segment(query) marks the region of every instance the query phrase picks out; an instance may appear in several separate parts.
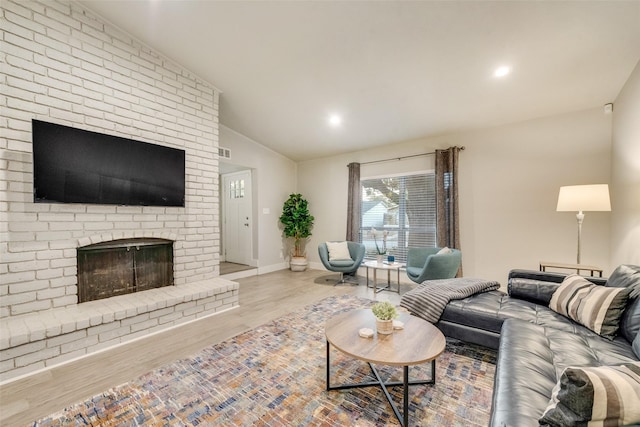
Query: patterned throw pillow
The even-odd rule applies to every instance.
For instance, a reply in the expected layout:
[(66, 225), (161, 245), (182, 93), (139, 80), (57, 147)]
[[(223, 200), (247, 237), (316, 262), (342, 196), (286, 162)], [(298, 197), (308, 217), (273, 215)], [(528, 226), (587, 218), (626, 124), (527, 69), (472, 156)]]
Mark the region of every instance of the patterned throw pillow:
[(566, 277), (554, 293), (549, 304), (550, 309), (569, 318), (590, 329), (600, 335), (609, 339), (613, 339), (619, 327), (620, 318), (625, 309), (628, 298), (628, 288), (610, 288), (593, 284), (581, 276), (573, 274)]
[(640, 422), (640, 361), (616, 366), (582, 367), (569, 367), (563, 370), (559, 380), (555, 387), (549, 404), (539, 422), (543, 426), (593, 426), (624, 425)]

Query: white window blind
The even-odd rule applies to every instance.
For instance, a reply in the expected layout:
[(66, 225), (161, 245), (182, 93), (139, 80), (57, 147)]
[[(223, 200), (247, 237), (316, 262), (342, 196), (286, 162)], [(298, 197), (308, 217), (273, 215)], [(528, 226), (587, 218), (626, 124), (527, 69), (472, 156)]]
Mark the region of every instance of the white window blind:
[(387, 255), (394, 255), (399, 262), (406, 262), (407, 249), (411, 247), (436, 247), (436, 214), (435, 191), (435, 173), (421, 173), (402, 176), (394, 176), (362, 180), (362, 197), (360, 239), (367, 249), (367, 258), (372, 258), (378, 253), (376, 246), (382, 250), (386, 249)]

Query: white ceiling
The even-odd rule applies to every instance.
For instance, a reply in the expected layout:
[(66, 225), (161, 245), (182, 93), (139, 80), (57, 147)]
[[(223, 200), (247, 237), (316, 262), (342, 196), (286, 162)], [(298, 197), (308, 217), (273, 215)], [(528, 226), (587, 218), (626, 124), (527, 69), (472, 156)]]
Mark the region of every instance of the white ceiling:
[[(597, 107), (614, 100), (640, 58), (640, 1), (520, 1), (516, 2), (452, 1), (259, 1), (80, 0), (85, 6), (221, 90), (220, 123), (294, 160), (299, 161), (435, 135), (514, 122)], [(493, 70), (504, 63), (512, 67), (512, 73), (502, 80), (492, 77)], [(326, 125), (331, 113), (342, 114), (344, 123), (336, 129)]]

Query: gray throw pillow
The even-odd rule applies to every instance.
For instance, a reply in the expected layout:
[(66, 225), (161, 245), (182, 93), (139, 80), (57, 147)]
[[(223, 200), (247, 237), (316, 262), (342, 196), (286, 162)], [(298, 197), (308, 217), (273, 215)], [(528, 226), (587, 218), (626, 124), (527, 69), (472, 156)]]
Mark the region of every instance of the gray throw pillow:
[(637, 298), (640, 294), (640, 266), (630, 265), (623, 265), (625, 264), (619, 266), (615, 269), (607, 280), (605, 287), (622, 287), (630, 289), (630, 298)]
[(557, 384), (554, 388), (550, 402), (543, 415), (539, 420), (540, 425), (558, 427), (596, 425), (622, 425), (640, 422), (640, 361), (616, 366), (580, 367), (569, 367), (564, 369)]
[(629, 301), (620, 321), (620, 334), (626, 338), (631, 343), (640, 329), (640, 266), (630, 265), (619, 265), (613, 272), (607, 280), (605, 287), (623, 287), (629, 289)]

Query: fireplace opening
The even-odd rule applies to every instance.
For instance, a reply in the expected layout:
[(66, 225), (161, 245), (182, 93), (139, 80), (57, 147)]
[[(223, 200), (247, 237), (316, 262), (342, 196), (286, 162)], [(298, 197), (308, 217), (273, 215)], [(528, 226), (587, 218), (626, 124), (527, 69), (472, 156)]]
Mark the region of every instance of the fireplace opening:
[(141, 291), (156, 288), (173, 285), (173, 242), (169, 240), (152, 238), (141, 239), (122, 239), (90, 245), (77, 249), (78, 283), (78, 303), (102, 299)]

